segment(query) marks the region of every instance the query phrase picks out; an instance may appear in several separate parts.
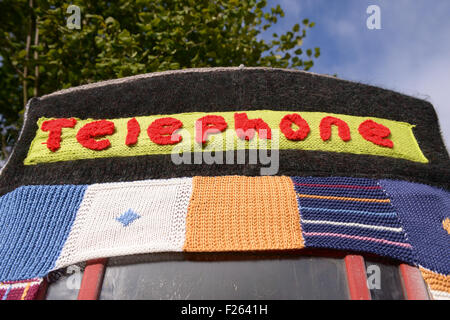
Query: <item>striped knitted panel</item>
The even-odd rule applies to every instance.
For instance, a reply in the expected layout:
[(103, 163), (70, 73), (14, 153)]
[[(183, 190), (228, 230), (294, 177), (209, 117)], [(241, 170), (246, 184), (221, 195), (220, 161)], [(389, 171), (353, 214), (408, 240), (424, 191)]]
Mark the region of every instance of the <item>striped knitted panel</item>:
[(414, 262), (411, 244), (409, 243), (395, 211), (391, 204), (389, 199), (376, 180), (361, 178), (344, 178), (338, 177), (322, 178), (292, 177), (297, 197), (301, 219), (302, 229), (306, 247), (351, 250), (368, 252), (397, 259), (408, 262)]
[(450, 275), (450, 235), (446, 229), (445, 222), (450, 216), (450, 193), (440, 189), (425, 185), (402, 181), (386, 180), (381, 180), (380, 183), (391, 199), (394, 207), (405, 229), (414, 248), (418, 260), (418, 264), (427, 269), (446, 275)]
[(304, 247), (301, 232), (299, 217), (295, 195), (291, 180), (287, 177), (256, 177), (229, 176), (225, 177), (195, 177), (192, 199), (188, 208), (186, 241), (183, 250), (200, 252), (223, 251), (264, 250), (296, 249)]
[(18, 281), (12, 281), (0, 282), (0, 300), (31, 300), (35, 299), (42, 281), (42, 278), (34, 278), (34, 279)]
[(61, 186), (27, 186), (21, 187), (7, 194), (0, 198), (0, 281), (10, 280), (21, 280), (44, 276), (53, 268), (69, 232), (85, 190), (86, 186), (59, 185)]
[(99, 184), (92, 185), (87, 188), (85, 196), (81, 204), (68, 239), (64, 246), (55, 268), (56, 269), (78, 262), (96, 258), (164, 251), (181, 251), (185, 240), (185, 225), (187, 209), (192, 190), (192, 178), (178, 178), (166, 180), (150, 180), (131, 182)]
[(426, 269), (421, 267), (420, 270), (424, 279), (426, 282), (434, 299), (437, 300), (450, 300), (450, 275), (442, 275)]

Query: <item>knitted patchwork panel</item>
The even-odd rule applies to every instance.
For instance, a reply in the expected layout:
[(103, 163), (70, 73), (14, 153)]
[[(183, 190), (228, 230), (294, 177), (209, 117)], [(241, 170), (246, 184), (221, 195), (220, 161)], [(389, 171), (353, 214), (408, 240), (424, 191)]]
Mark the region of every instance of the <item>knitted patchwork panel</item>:
[(426, 268), (442, 274), (450, 275), (450, 235), (449, 231), (445, 226), (445, 222), (450, 216), (450, 195), (446, 191), (429, 186), (401, 181), (381, 180), (380, 184), (385, 189), (393, 204), (414, 248), (415, 254), (418, 260), (418, 264)]
[[(0, 230), (2, 242), (0, 253), (0, 274), (2, 281), (17, 281), (44, 276), (52, 270), (94, 258), (165, 251), (240, 251), (298, 249), (310, 247), (363, 251), (397, 259), (420, 267), (435, 298), (446, 298), (449, 292), (448, 234), (446, 222), (448, 218), (447, 202), (450, 196), (445, 191), (417, 184), (399, 185), (405, 182), (356, 178), (248, 177), (240, 176), (202, 177), (101, 184), (87, 186), (34, 186), (22, 187), (0, 198), (3, 226)], [(2, 294), (18, 298), (18, 294), (10, 295), (11, 289), (27, 287), (19, 284), (3, 288)], [(410, 190), (409, 196), (402, 197), (398, 190)], [(429, 205), (423, 208), (417, 201)], [(426, 234), (433, 234), (428, 242)], [(420, 215), (415, 211), (423, 211), (425, 215)], [(417, 222), (415, 216), (422, 222)]]
[(18, 281), (10, 281), (0, 282), (0, 300), (31, 300), (35, 299), (42, 281), (42, 278), (36, 278), (34, 279)]
[(0, 198), (0, 281), (15, 280), (21, 280), (45, 276), (53, 267), (58, 257), (70, 231), (86, 187), (80, 186), (64, 185), (60, 186), (27, 186), (21, 187), (7, 194)]
[(166, 180), (152, 180), (133, 182), (101, 184), (92, 185), (87, 188), (84, 198), (79, 208), (70, 234), (55, 265), (56, 269), (78, 262), (96, 258), (153, 252), (173, 251), (181, 251), (185, 240), (186, 229), (185, 225), (187, 209), (192, 191), (192, 177)]
[(390, 257), (411, 263), (414, 262), (411, 245), (408, 240), (395, 210), (386, 194), (376, 180), (360, 178), (310, 178), (294, 177), (293, 181), (298, 201), (298, 205), (301, 217), (302, 228), (306, 247), (319, 248), (329, 248), (369, 252)]
[(450, 300), (450, 275), (444, 275), (437, 273), (431, 271), (421, 267), (420, 269), (423, 277), (428, 286), (434, 300)]
[(186, 224), (187, 228), (186, 241), (183, 250), (200, 252), (215, 251), (275, 250), (288, 249), (298, 249), (304, 247), (301, 233), (299, 216), (292, 183), (288, 177), (244, 177), (232, 176), (230, 177), (195, 177), (192, 197), (189, 207)]
[[(450, 158), (441, 138), (436, 113), (428, 102), (379, 88), (297, 71), (261, 68), (219, 68), (163, 72), (104, 82), (61, 91), (29, 101), (20, 137), (7, 164), (0, 172), (0, 297), (6, 299), (26, 299), (35, 296), (39, 279), (53, 270), (94, 258), (165, 251), (228, 251), (298, 249), (305, 247), (361, 251), (394, 258), (420, 267), (434, 298), (447, 298), (449, 293), (450, 255), (448, 246), (450, 234)], [(271, 151), (280, 156), (274, 160), (278, 170), (270, 177), (260, 177), (267, 163), (246, 161), (250, 153), (272, 146), (278, 133), (281, 142)], [(226, 164), (208, 162), (202, 157), (211, 150), (223, 151)], [(172, 159), (183, 150), (193, 162), (180, 164)], [(230, 144), (223, 144), (219, 138), (231, 136)], [(238, 162), (239, 151), (244, 151), (245, 162)], [(205, 134), (210, 125), (215, 131)], [(187, 150), (181, 147), (192, 142)]]

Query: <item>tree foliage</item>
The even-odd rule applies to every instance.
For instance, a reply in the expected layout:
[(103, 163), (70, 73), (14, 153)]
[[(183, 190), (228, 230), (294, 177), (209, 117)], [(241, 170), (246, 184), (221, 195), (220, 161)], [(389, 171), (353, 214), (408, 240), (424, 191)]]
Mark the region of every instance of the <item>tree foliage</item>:
[[(319, 48), (302, 50), (302, 43), (307, 30), (315, 25), (306, 18), (281, 35), (273, 33), (270, 41), (264, 40), (261, 35), (285, 15), (280, 5), (268, 9), (266, 0), (138, 0), (134, 1), (124, 0), (111, 1), (93, 0), (74, 1), (42, 0), (0, 0), (0, 111), (0, 128), (2, 139), (2, 158), (6, 157), (16, 138), (24, 106), (29, 98), (77, 85), (149, 72), (196, 67), (234, 66), (241, 65), (309, 69), (313, 66), (313, 59), (320, 55)], [(70, 14), (66, 12), (70, 3), (81, 7), (81, 30), (69, 29), (65, 23)]]

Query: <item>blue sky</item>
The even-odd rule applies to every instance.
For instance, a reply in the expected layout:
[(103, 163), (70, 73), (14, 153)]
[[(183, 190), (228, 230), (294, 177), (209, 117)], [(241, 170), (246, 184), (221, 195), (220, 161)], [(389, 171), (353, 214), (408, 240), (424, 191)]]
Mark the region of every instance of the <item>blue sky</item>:
[[(449, 151), (450, 147), (450, 0), (282, 0), (268, 0), (268, 6), (281, 5), (285, 12), (285, 17), (269, 30), (268, 36), (274, 32), (281, 33), (306, 18), (316, 22), (316, 26), (308, 33), (304, 43), (304, 48), (321, 47), (321, 56), (310, 71), (323, 74), (337, 74), (339, 78), (370, 84), (393, 90), (430, 101), (434, 106), (440, 119), (441, 130)], [(365, 26), (368, 15), (365, 11), (369, 5), (378, 5), (381, 9), (381, 30), (370, 30)]]

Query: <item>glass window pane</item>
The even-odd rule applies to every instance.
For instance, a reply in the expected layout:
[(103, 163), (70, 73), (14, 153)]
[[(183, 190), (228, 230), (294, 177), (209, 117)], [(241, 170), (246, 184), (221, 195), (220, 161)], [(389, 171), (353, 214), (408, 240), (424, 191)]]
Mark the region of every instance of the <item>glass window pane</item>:
[(84, 269), (84, 265), (74, 265), (63, 269), (51, 272), (47, 278), (49, 283), (46, 295), (46, 300), (75, 300), (77, 299), (80, 286), (83, 275)]
[(153, 254), (130, 257), (114, 258), (110, 259), (106, 270), (100, 299), (348, 299), (347, 281), (343, 259), (339, 259), (319, 257), (310, 257), (289, 253), (225, 253), (219, 254), (207, 253), (190, 254), (181, 253), (177, 254)]

